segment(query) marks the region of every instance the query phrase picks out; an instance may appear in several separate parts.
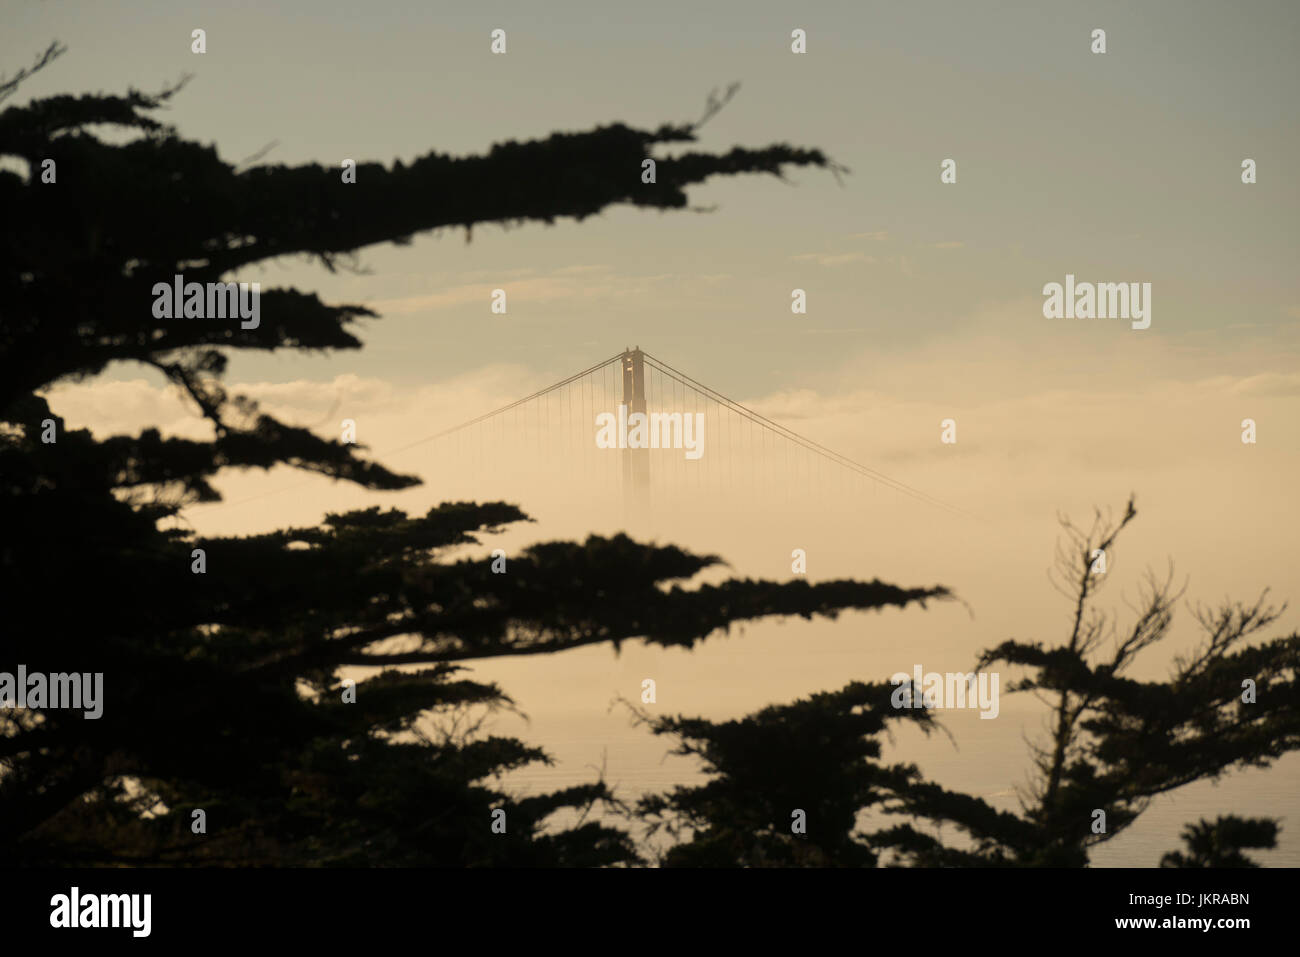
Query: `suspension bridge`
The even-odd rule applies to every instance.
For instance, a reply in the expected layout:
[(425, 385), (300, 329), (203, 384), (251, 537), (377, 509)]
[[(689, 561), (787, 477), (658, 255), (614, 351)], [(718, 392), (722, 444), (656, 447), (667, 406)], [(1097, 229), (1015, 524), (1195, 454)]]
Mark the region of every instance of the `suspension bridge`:
[[(372, 456), (381, 462), (423, 446), (430, 454), (415, 470), (443, 501), (457, 496), (482, 501), (494, 497), (531, 501), (547, 491), (592, 504), (617, 500), (629, 521), (679, 504), (724, 503), (749, 514), (772, 504), (834, 497), (843, 506), (878, 500), (887, 507), (907, 501), (947, 513), (971, 517), (967, 512), (810, 439), (724, 395), (638, 347), (627, 349), (511, 403), (399, 446), (375, 449)], [(235, 506), (299, 488), (313, 481), (309, 479), (247, 497), (215, 503), (212, 507)]]
[(954, 514), (966, 514), (963, 510), (820, 444), (722, 394), (638, 347), (623, 351), (518, 400), (391, 451), (396, 452), (434, 442), (439, 460), (452, 464), (463, 476), (513, 475), (540, 482), (550, 479), (568, 484), (575, 495), (618, 488), (627, 510), (643, 511), (683, 494), (715, 493), (772, 498), (831, 488), (842, 494), (887, 493)]

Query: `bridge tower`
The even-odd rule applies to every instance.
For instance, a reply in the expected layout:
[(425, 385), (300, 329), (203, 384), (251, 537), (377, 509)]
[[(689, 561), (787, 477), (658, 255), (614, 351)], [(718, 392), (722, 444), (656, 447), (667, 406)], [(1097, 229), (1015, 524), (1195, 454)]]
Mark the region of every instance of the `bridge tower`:
[[(649, 489), (650, 467), (649, 448), (638, 449), (626, 448), (623, 452), (623, 480), (625, 512), (644, 512), (649, 503)], [(621, 364), (623, 385), (623, 403), (627, 408), (628, 417), (637, 412), (645, 414), (647, 410), (645, 390), (644, 355), (638, 346), (623, 353)]]

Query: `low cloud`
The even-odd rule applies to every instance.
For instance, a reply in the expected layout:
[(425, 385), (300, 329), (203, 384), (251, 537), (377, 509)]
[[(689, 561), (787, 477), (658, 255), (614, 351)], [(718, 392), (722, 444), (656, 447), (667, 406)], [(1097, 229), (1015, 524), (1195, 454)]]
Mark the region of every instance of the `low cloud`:
[(564, 300), (625, 299), (644, 295), (652, 285), (673, 278), (667, 275), (645, 276), (620, 276), (604, 265), (577, 265), (558, 269), (545, 276), (528, 275), (536, 270), (503, 271), (494, 277), (487, 271), (478, 271), (474, 275), (483, 277), (482, 281), (457, 284), (433, 291), (399, 297), (368, 300), (366, 305), (383, 315), (407, 315), (468, 306), (479, 306), (487, 312), (494, 288), (505, 289), (508, 309), (530, 303), (544, 303)]
[(796, 255), (790, 258), (796, 261), (811, 261), (824, 266), (838, 266), (857, 262), (871, 264), (877, 262), (874, 257), (858, 252), (836, 254), (828, 253), (811, 253)]

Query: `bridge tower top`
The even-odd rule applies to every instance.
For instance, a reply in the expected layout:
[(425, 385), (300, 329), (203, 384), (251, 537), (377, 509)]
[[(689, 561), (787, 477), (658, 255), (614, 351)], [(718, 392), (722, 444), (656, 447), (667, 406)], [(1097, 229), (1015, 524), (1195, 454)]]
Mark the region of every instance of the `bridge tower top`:
[[(649, 503), (650, 485), (650, 457), (648, 448), (625, 448), (623, 452), (623, 478), (625, 506), (629, 512), (647, 507)], [(629, 418), (634, 413), (647, 413), (644, 354), (638, 346), (631, 350), (625, 350), (622, 357), (622, 402)]]

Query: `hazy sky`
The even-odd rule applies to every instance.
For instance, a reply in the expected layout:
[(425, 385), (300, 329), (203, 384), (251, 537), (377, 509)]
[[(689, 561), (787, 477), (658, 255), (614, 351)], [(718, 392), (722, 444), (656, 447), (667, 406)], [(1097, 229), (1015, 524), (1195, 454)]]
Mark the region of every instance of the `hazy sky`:
[[(698, 118), (710, 90), (741, 81), (740, 94), (701, 131), (700, 150), (785, 142), (820, 148), (853, 171), (840, 183), (827, 172), (716, 180), (690, 193), (709, 213), (610, 210), (588, 222), (419, 236), (411, 246), (365, 249), (366, 276), (334, 275), (297, 259), (267, 264), (238, 278), (317, 291), (326, 302), (365, 302), (384, 316), (363, 326), (361, 353), (233, 357), (229, 378), (287, 419), (332, 433), (343, 416), (358, 421), (358, 440), (383, 453), (537, 389), (634, 344), (814, 439), (977, 514), (972, 521), (884, 503), (843, 516), (846, 500), (809, 486), (779, 510), (748, 515), (734, 497), (656, 519), (648, 533), (728, 557), (736, 573), (787, 578), (791, 548), (809, 548), (809, 578), (849, 576), (953, 586), (970, 605), (845, 618), (836, 624), (767, 623), (689, 654), (598, 650), (486, 667), (536, 717), (603, 711), (613, 693), (633, 695), (646, 668), (665, 676), (671, 710), (718, 715), (909, 668), (967, 669), (980, 649), (1007, 638), (1059, 638), (1066, 608), (1045, 582), (1059, 510), (1080, 519), (1137, 491), (1142, 514), (1113, 573), (1130, 598), (1143, 566), (1174, 558), (1193, 598), (1252, 598), (1268, 584), (1279, 601), (1300, 602), (1294, 486), (1300, 460), (1300, 195), (1297, 185), (1300, 7), (1294, 3), (826, 3), (490, 4), (285, 2), (36, 3), (6, 0), (0, 67), (11, 74), (56, 38), (70, 51), (25, 86), (16, 101), (63, 92), (151, 90), (193, 73), (166, 119), (236, 162), (275, 142), (265, 162), (408, 161), (431, 150), (478, 155), (496, 142), (620, 122), (646, 127)], [(425, 487), (383, 497), (282, 471), (226, 477), (230, 503), (187, 513), (201, 534), (241, 533), (318, 520), (323, 511), (388, 502), (416, 511), (456, 493), (463, 473), (428, 444), (381, 461), (425, 475)], [(152, 374), (122, 366), (96, 382), (60, 390), (54, 406), (75, 425), (203, 434), (191, 411)], [(1070, 273), (1082, 281), (1152, 283), (1151, 328), (1135, 331), (1123, 320), (1044, 319), (1042, 287)], [(501, 491), (543, 519), (506, 543), (619, 527), (568, 484), (541, 474)], [(507, 316), (489, 314), (489, 292), (500, 286), (510, 295)], [(790, 314), (791, 289), (808, 291), (808, 315)], [(939, 421), (957, 420), (958, 444), (941, 445)], [(507, 30), (508, 54), (489, 53), (492, 29)], [(190, 53), (191, 29), (207, 30), (207, 54)], [(808, 31), (808, 53), (790, 53), (792, 29)], [(1241, 443), (1241, 420), (1257, 420), (1258, 444)], [(939, 183), (943, 159), (957, 161), (957, 183)], [(1092, 29), (1106, 30), (1107, 53), (1090, 53)], [(1258, 183), (1241, 183), (1242, 159), (1258, 163)], [(1141, 677), (1163, 675), (1169, 657), (1158, 653)], [(1018, 748), (1020, 724), (992, 723)], [(1196, 638), (1183, 613), (1177, 644)], [(1283, 834), (1295, 861), (1297, 828)], [(1294, 760), (1277, 773), (1300, 781)]]
[[(1071, 271), (1081, 279), (1153, 282), (1153, 324), (1141, 335), (1102, 323), (1098, 338), (1136, 352), (1159, 342), (1162, 367), (1195, 345), (1228, 362), (1243, 349), (1242, 372), (1263, 361), (1295, 369), (1299, 198), (1294, 171), (1300, 8), (1293, 3), (657, 3), (653, 4), (384, 2), (60, 3), (7, 0), (0, 60), (10, 72), (55, 38), (70, 52), (22, 89), (29, 96), (84, 90), (156, 89), (188, 72), (195, 77), (167, 114), (182, 132), (239, 161), (275, 141), (268, 163), (408, 160), (431, 150), (472, 155), (495, 143), (619, 121), (646, 127), (698, 117), (709, 90), (740, 80), (742, 92), (701, 134), (701, 149), (785, 142), (821, 148), (853, 171), (841, 187), (829, 173), (797, 170), (792, 187), (759, 177), (720, 180), (693, 191), (694, 202), (720, 208), (707, 215), (615, 209), (587, 223), (479, 230), (469, 246), (458, 233), (419, 237), (408, 250), (384, 245), (364, 252), (372, 277), (332, 277), (292, 260), (260, 270), (262, 282), (318, 289), (324, 298), (378, 303), (387, 317), (369, 328), (361, 356), (236, 359), (236, 377), (325, 379), (343, 371), (417, 384), (498, 361), (517, 361), (557, 377), (634, 343), (710, 374), (710, 385), (749, 395), (778, 386), (818, 385), (860, 354), (891, 360), (925, 343), (953, 344), (991, 311), (997, 336), (1012, 341), (1065, 329), (1041, 317), (1041, 287)], [(510, 293), (509, 320), (490, 318), (486, 293), (498, 285)], [(793, 287), (808, 289), (809, 315), (792, 318), (788, 300)], [(489, 32), (507, 30), (508, 54), (489, 53)], [(1259, 183), (1240, 184), (1240, 161), (1257, 160)], [(808, 31), (808, 54), (790, 53), (790, 31)], [(957, 160), (957, 184), (939, 184), (939, 163)], [(1090, 53), (1090, 31), (1106, 29), (1108, 53)], [(194, 27), (207, 30), (207, 54), (189, 52)]]

